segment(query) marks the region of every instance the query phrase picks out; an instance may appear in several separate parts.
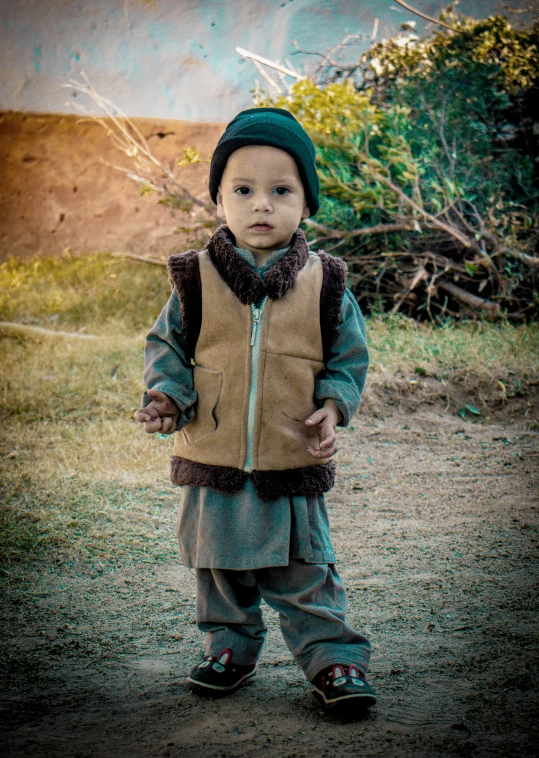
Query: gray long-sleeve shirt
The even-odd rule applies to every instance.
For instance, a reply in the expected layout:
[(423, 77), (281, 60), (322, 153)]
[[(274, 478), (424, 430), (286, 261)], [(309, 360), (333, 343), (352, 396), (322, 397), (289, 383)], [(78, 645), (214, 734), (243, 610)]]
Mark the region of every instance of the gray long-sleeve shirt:
[[(331, 563), (335, 562), (324, 495), (280, 497), (268, 502), (259, 498), (249, 477), (242, 489), (232, 495), (207, 488), (183, 485), (178, 527), (180, 551), (185, 566), (196, 568), (217, 568), (242, 570), (287, 565), (290, 557), (314, 563)], [(339, 333), (326, 364), (315, 382), (315, 400), (320, 407), (327, 397), (334, 400), (342, 415), (341, 426), (347, 426), (359, 406), (368, 368), (365, 322), (353, 295), (347, 288), (342, 301)], [(195, 415), (196, 393), (193, 387), (192, 367), (186, 354), (178, 295), (174, 291), (147, 337), (144, 376), (148, 389), (156, 389), (170, 396), (180, 408), (179, 430), (191, 421)], [(262, 267), (258, 267), (250, 251), (235, 247), (237, 253), (262, 277), (286, 252), (288, 248), (273, 252)], [(151, 399), (145, 394), (143, 405)]]

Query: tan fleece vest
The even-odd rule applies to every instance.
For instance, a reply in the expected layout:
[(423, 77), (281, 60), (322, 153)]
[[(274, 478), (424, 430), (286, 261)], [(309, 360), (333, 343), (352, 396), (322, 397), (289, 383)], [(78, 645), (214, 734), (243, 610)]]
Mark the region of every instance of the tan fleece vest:
[[(305, 425), (305, 421), (317, 408), (313, 398), (316, 377), (324, 365), (320, 320), (320, 296), (324, 270), (318, 255), (311, 253), (306, 264), (299, 272), (293, 286), (278, 300), (267, 299), (262, 323), (252, 470), (281, 470), (321, 465), (307, 451), (308, 444), (318, 448), (317, 429)], [(198, 395), (195, 419), (175, 435), (174, 455), (197, 463), (245, 469), (246, 458), (248, 406), (251, 371), (251, 307), (241, 303), (216, 270), (206, 250), (199, 254), (202, 295), (202, 324), (195, 352), (194, 387)]]

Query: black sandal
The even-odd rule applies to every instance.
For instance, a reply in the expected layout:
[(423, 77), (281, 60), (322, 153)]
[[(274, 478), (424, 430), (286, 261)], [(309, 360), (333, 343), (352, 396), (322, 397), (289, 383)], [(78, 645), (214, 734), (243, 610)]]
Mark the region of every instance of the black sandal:
[(329, 707), (345, 703), (352, 705), (352, 701), (357, 701), (357, 705), (366, 708), (376, 704), (377, 700), (374, 689), (366, 680), (360, 669), (355, 665), (335, 664), (319, 672), (311, 682), (318, 697), (323, 700), (324, 704)]
[(220, 652), (218, 656), (206, 656), (203, 661), (192, 669), (187, 680), (192, 689), (200, 693), (217, 695), (230, 693), (256, 675), (256, 664), (244, 665), (232, 664), (232, 658), (233, 654), (231, 649), (227, 648)]

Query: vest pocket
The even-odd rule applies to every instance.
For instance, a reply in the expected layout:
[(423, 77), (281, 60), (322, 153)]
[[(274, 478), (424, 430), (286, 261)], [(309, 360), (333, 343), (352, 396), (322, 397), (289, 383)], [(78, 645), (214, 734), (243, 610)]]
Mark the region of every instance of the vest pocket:
[(316, 377), (325, 364), (321, 361), (282, 354), (266, 353), (263, 380), (262, 411), (256, 467), (262, 470), (277, 470), (319, 465), (319, 461), (311, 456), (306, 449), (309, 444), (318, 449), (318, 428), (306, 426), (305, 421), (317, 408), (314, 398), (315, 383)]
[(222, 383), (222, 372), (206, 369), (195, 365), (193, 373), (194, 388), (197, 393), (197, 402), (194, 420), (183, 428), (181, 432), (186, 445), (191, 445), (214, 433), (217, 427), (217, 422), (214, 412), (219, 400)]

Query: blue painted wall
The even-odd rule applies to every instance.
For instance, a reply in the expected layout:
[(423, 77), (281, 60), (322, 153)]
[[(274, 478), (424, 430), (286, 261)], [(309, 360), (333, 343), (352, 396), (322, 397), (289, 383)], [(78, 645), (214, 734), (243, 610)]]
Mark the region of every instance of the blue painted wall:
[[(292, 39), (306, 50), (325, 51), (340, 41), (346, 32), (371, 34), (375, 16), (380, 20), (378, 39), (395, 34), (404, 20), (416, 19), (418, 31), (425, 27), (425, 22), (387, 0), (272, 0), (39, 0), (0, 0), (0, 108), (22, 111), (53, 112), (73, 112), (70, 91), (60, 87), (71, 77), (77, 77), (80, 69), (84, 70), (100, 93), (109, 98), (130, 115), (136, 116), (204, 121), (226, 121), (238, 111), (252, 105), (250, 91), (256, 78), (264, 82), (252, 63), (243, 59), (234, 49), (239, 46), (274, 60), (282, 60), (293, 52)], [(486, 16), (500, 10), (502, 0), (461, 0), (458, 10), (469, 15)], [(411, 0), (412, 5), (435, 17), (447, 3), (443, 0)], [(351, 59), (369, 44), (366, 40), (362, 46), (350, 52)], [(519, 6), (519, 0), (513, 0), (512, 7)]]

